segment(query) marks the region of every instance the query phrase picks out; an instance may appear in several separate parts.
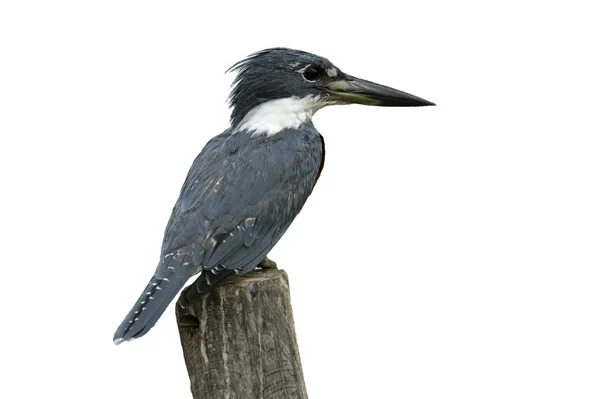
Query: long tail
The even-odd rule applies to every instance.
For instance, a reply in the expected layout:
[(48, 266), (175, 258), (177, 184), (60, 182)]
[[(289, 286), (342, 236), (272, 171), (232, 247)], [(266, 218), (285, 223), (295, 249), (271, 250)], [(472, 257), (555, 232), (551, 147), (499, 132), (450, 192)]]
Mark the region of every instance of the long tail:
[(124, 341), (135, 339), (144, 335), (151, 329), (186, 282), (189, 276), (178, 276), (174, 273), (170, 273), (167, 277), (162, 277), (156, 274), (152, 278), (144, 291), (116, 331), (113, 338), (113, 342), (117, 345)]

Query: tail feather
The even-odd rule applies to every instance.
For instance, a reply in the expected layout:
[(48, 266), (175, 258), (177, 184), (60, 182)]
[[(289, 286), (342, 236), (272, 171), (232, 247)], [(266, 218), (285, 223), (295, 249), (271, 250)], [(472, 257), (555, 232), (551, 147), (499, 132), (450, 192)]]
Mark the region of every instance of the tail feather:
[(188, 278), (183, 278), (177, 277), (174, 273), (167, 277), (160, 277), (155, 274), (150, 281), (142, 294), (116, 331), (113, 338), (113, 342), (117, 345), (124, 341), (135, 339), (141, 337), (151, 329), (186, 282)]

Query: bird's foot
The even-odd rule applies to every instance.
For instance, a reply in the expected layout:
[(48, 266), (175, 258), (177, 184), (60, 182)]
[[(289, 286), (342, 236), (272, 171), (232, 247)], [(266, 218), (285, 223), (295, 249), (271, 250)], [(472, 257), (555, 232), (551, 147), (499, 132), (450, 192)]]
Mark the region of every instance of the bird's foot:
[(269, 269), (278, 270), (276, 262), (270, 260), (266, 255), (263, 260), (259, 263), (258, 267), (259, 267), (264, 270), (271, 270)]

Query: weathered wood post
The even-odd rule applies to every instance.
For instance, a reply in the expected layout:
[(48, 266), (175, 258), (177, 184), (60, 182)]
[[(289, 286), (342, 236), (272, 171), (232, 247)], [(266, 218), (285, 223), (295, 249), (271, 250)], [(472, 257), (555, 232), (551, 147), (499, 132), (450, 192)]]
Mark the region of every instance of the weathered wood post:
[(287, 274), (282, 270), (272, 269), (262, 270), (258, 269), (244, 276), (234, 276), (216, 287), (198, 303), (184, 311), (176, 306), (181, 341), (194, 399), (299, 398), (307, 398), (294, 326)]

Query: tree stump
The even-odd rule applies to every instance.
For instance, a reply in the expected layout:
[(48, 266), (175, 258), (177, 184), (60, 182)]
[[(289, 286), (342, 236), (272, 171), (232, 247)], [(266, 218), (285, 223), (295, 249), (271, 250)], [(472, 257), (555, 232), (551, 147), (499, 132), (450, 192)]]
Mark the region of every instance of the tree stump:
[(282, 270), (273, 269), (263, 270), (258, 269), (244, 276), (233, 276), (217, 286), (198, 303), (185, 310), (176, 305), (176, 311), (181, 341), (194, 399), (302, 398), (307, 397), (295, 333), (287, 274)]

